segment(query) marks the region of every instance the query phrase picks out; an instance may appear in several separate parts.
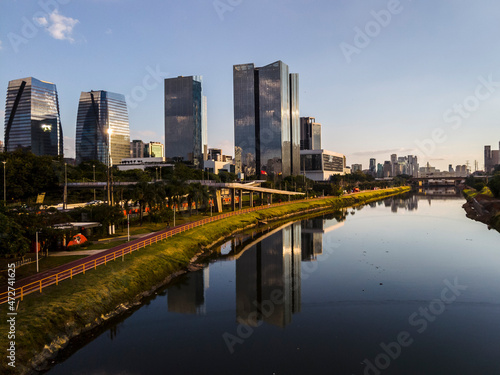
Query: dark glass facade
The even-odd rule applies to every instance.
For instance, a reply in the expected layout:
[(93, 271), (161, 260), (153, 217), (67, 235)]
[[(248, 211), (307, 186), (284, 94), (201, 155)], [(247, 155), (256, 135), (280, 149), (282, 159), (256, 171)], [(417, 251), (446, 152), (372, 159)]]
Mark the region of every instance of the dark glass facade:
[(31, 151), (37, 155), (63, 156), (64, 152), (63, 143), (63, 137), (56, 86), (52, 83), (41, 81), (31, 77), (10, 81), (7, 90), (4, 133), (5, 139), (5, 151), (10, 152), (18, 148), (23, 148)]
[(300, 150), (321, 150), (321, 124), (317, 123), (314, 117), (300, 117)]
[(298, 74), (289, 74), (289, 66), (279, 61), (256, 69), (253, 64), (234, 65), (233, 70), (234, 104), (235, 148), (241, 149), (242, 170), (246, 175), (260, 174), (260, 171), (286, 176), (299, 173), (300, 150), (298, 84)]
[(301, 156), (301, 170), (310, 171), (322, 171), (342, 173), (344, 172), (344, 157), (340, 155), (331, 155), (330, 153), (324, 152), (320, 150), (319, 152), (305, 154), (304, 152)]
[[(84, 161), (97, 160), (105, 164), (119, 164), (123, 158), (130, 158), (130, 137), (128, 113), (124, 95), (119, 94), (106, 91), (81, 92), (78, 110), (76, 129), (76, 142), (75, 146), (76, 156), (76, 162), (80, 163)], [(110, 141), (109, 151), (111, 160), (108, 160), (108, 141)]]
[(207, 139), (207, 117), (206, 113), (207, 109), (206, 99), (203, 95), (202, 78), (194, 76), (165, 79), (165, 157), (174, 160), (189, 162), (196, 166), (201, 168), (203, 163)]

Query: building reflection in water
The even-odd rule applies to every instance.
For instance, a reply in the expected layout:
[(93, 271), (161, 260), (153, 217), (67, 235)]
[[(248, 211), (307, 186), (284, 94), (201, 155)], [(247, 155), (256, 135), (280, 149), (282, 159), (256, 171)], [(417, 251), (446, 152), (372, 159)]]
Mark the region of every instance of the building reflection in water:
[[(323, 236), (324, 234), (342, 227), (346, 218), (346, 214), (347, 210), (342, 210), (327, 216), (313, 218), (302, 221), (301, 225), (302, 227), (302, 261), (315, 261), (319, 255), (323, 254)], [(338, 221), (331, 220), (335, 218)]]
[(194, 314), (203, 315), (206, 313), (205, 296), (205, 292), (209, 285), (209, 267), (205, 267), (204, 269), (191, 272), (178, 283), (172, 286), (168, 290), (168, 311), (173, 312), (187, 314)]
[(301, 252), (301, 222), (289, 224), (276, 229), (259, 238), (257, 243), (248, 245), (238, 256), (236, 262), (236, 312), (238, 322), (253, 326), (260, 320), (280, 327), (284, 327), (291, 322), (292, 314), (300, 311), (301, 305), (301, 283), (300, 274)]

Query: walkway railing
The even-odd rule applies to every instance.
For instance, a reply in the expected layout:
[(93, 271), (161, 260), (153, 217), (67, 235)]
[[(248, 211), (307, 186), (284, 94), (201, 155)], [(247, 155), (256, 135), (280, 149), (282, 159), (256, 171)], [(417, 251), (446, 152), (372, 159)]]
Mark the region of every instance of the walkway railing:
[(295, 201), (278, 203), (250, 208), (234, 211), (203, 219), (195, 222), (171, 229), (167, 229), (142, 241), (137, 242), (125, 247), (88, 261), (71, 268), (62, 271), (33, 282), (14, 289), (9, 286), (8, 290), (0, 294), (0, 304), (19, 298), (22, 300), (28, 294), (39, 291), (41, 294), (43, 289), (67, 279), (71, 279), (75, 276), (89, 271), (96, 268), (101, 265), (105, 265), (109, 262), (123, 257), (128, 254), (164, 240), (177, 234), (215, 221), (225, 218), (268, 208), (275, 207), (292, 203), (298, 203), (306, 200), (297, 200)]

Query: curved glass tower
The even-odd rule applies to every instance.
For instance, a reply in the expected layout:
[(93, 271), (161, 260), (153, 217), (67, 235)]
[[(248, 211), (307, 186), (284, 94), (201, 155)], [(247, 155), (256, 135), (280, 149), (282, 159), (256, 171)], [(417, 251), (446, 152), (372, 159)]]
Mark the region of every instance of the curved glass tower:
[(7, 90), (5, 117), (5, 151), (10, 152), (20, 148), (30, 150), (36, 155), (63, 156), (63, 135), (59, 111), (58, 96), (55, 84), (29, 77), (10, 81)]
[[(130, 158), (130, 138), (128, 114), (124, 95), (101, 90), (99, 91), (82, 92), (80, 98), (77, 118), (75, 151), (77, 164), (84, 161), (97, 160), (105, 164), (119, 164), (123, 158)], [(108, 144), (109, 140), (109, 155), (111, 160), (108, 159)]]

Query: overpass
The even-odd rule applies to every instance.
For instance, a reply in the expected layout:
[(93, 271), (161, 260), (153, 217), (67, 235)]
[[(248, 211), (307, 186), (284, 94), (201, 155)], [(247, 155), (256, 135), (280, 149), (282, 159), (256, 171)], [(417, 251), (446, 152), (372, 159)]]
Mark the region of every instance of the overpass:
[(434, 177), (430, 176), (431, 177), (415, 177), (410, 179), (409, 182), (419, 187), (439, 187), (452, 186), (456, 187), (465, 182), (466, 177), (437, 177), (439, 176)]
[[(246, 183), (232, 182), (228, 183), (216, 182), (212, 180), (187, 180), (187, 184), (195, 183), (199, 183), (204, 186), (206, 186), (215, 191), (215, 208), (217, 212), (222, 212), (222, 194), (223, 190), (228, 190), (231, 198), (231, 205), (234, 212), (237, 208), (236, 196), (239, 196), (238, 209), (242, 210), (243, 204), (243, 194), (249, 195), (249, 206), (254, 208), (254, 194), (259, 194), (260, 201), (263, 202), (265, 193), (267, 196), (267, 203), (273, 204), (273, 195), (278, 195), (287, 196), (289, 202), (292, 196), (301, 196), (306, 195), (303, 193), (284, 190), (265, 188), (259, 186), (263, 181), (253, 181)], [(76, 189), (104, 189), (108, 186), (106, 182), (82, 182), (80, 183), (68, 183), (66, 187)], [(137, 185), (137, 182), (113, 182), (112, 187), (129, 186)]]

